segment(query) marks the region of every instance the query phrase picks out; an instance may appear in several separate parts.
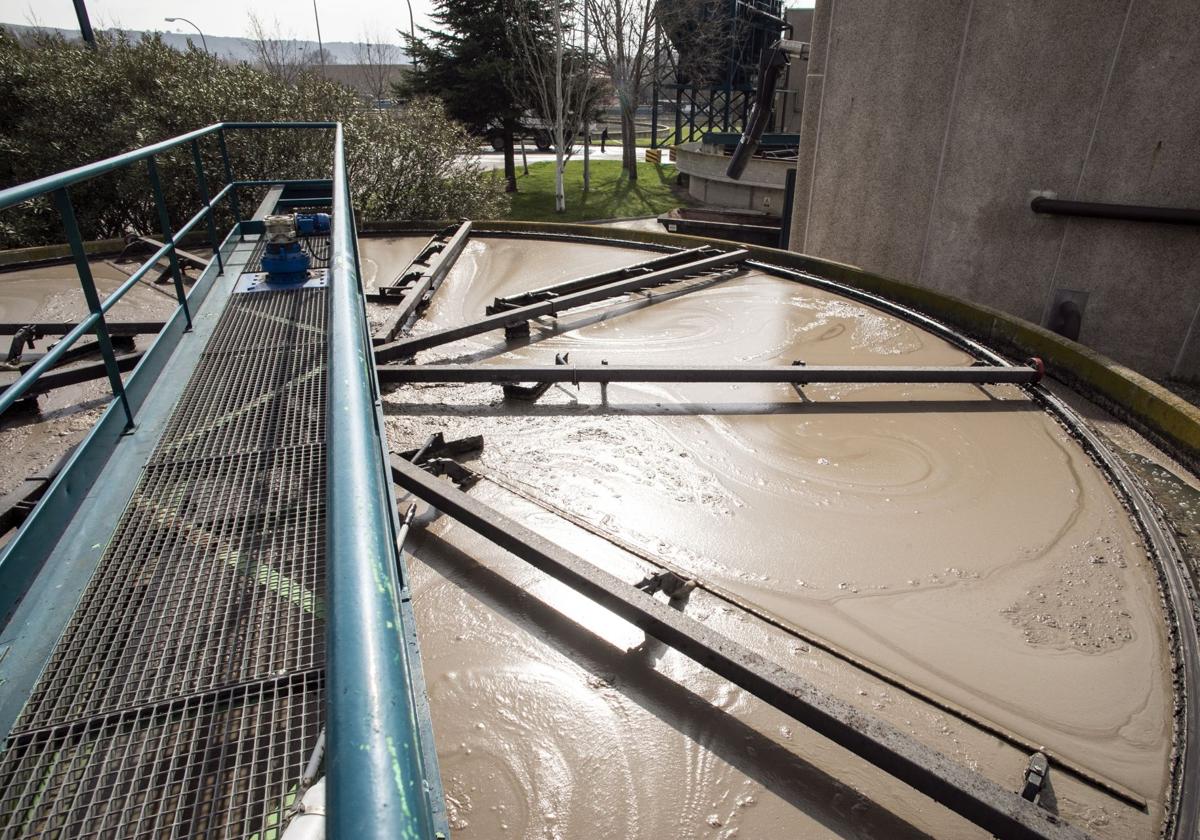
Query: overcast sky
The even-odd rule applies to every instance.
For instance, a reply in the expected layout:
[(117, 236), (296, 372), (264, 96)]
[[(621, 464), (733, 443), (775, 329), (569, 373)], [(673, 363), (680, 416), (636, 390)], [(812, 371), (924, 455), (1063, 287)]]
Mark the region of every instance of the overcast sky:
[[(316, 40), (316, 28), (311, 2), (306, 0), (135, 0), (85, 0), (93, 27), (104, 28), (115, 26), (131, 30), (195, 31), (184, 25), (166, 23), (164, 18), (170, 16), (189, 18), (207, 34), (242, 37), (248, 32), (248, 12), (253, 9), (266, 23), (277, 18), (284, 33), (300, 39)], [(372, 40), (400, 41), (395, 29), (409, 29), (408, 6), (400, 0), (316, 0), (323, 39), (331, 41), (361, 41), (364, 30), (372, 33)], [(33, 22), (46, 26), (78, 29), (72, 0), (0, 0), (0, 23), (26, 24)], [(410, 0), (417, 26), (427, 25), (434, 0)]]
[[(248, 32), (247, 13), (251, 8), (264, 20), (278, 19), (285, 34), (301, 39), (316, 40), (316, 28), (311, 5), (305, 0), (137, 0), (86, 0), (93, 26), (98, 28), (117, 27), (133, 30), (193, 31), (184, 25), (166, 23), (163, 18), (170, 16), (189, 18), (207, 34), (242, 37)], [(371, 40), (401, 42), (395, 31), (409, 28), (408, 8), (404, 0), (316, 0), (322, 36), (327, 41), (362, 41), (364, 31), (371, 34)], [(0, 0), (0, 23), (37, 24), (52, 27), (78, 29), (72, 0)], [(410, 0), (417, 27), (427, 24), (434, 0)], [(811, 7), (814, 0), (789, 0), (785, 5), (790, 8)]]

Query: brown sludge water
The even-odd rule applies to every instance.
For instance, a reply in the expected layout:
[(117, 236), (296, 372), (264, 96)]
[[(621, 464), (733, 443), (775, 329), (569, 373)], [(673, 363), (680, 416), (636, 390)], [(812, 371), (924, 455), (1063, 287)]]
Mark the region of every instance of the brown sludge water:
[[(15, 412), (5, 419), (4, 432), (0, 437), (0, 488), (7, 492), (27, 476), (46, 466), (87, 434), (112, 396), (106, 378), (75, 385), (58, 389), (39, 397), (39, 414)], [(73, 264), (62, 264), (0, 272), (0, 322), (79, 322), (88, 312)], [(108, 321), (166, 321), (177, 306), (173, 286), (146, 283), (132, 287), (108, 313)], [(100, 297), (106, 297), (129, 277), (102, 259), (94, 259), (89, 263)], [(47, 336), (38, 342), (35, 350), (44, 351), (61, 336)], [(154, 336), (147, 335), (136, 338), (137, 349), (149, 348)], [(11, 336), (0, 336), (0, 351), (6, 354), (11, 343)], [(129, 272), (137, 268), (140, 263), (121, 263)], [(99, 360), (98, 354), (82, 363), (93, 363)], [(90, 336), (80, 340), (85, 343), (92, 340)]]
[[(1077, 444), (1014, 386), (810, 385), (803, 400), (788, 385), (609, 385), (605, 405), (598, 386), (554, 387), (536, 404), (504, 402), (498, 386), (424, 386), (395, 388), (385, 400), (390, 443), (397, 450), (419, 444), (429, 432), (486, 437), (477, 467), (490, 477), (470, 492), (629, 582), (651, 567), (612, 543), (632, 545), (731, 592), (794, 625), (1140, 795), (1149, 802), (1148, 814), (1130, 808), (1060, 771), (1051, 772), (1057, 809), (1100, 837), (1156, 836), (1172, 732), (1171, 667), (1157, 585), (1145, 551), (1110, 487)], [(408, 560), (442, 769), (456, 837), (621, 837), (980, 836), (981, 832), (720, 679), (449, 520), (424, 509)], [(971, 358), (936, 337), (860, 304), (762, 273), (750, 272), (680, 295), (666, 289), (599, 304), (533, 326), (533, 342), (506, 350), (499, 332), (424, 352), (419, 360), (552, 363), (556, 351), (581, 364), (762, 363), (967, 365)], [(690, 614), (1016, 790), (1026, 757), (971, 726), (699, 591), (686, 607)], [(647, 251), (576, 244), (475, 238), (435, 297), (417, 332), (477, 319), (493, 297), (648, 259)], [(364, 240), (364, 271), (390, 282), (423, 240)], [(604, 540), (555, 515), (564, 510), (614, 538)], [(372, 307), (375, 322), (387, 321), (387, 308)]]

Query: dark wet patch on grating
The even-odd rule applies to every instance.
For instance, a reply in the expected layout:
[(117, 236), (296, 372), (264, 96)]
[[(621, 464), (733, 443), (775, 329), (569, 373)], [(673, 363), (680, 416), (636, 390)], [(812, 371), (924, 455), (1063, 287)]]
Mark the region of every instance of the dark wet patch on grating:
[(276, 832), (321, 724), (320, 680), (324, 662), (325, 526), (325, 290), (308, 289), (233, 296), (177, 405), (88, 587), (0, 756), (0, 836), (243, 836)]
[[(298, 237), (304, 251), (310, 255), (311, 259), (310, 269), (320, 269), (329, 267), (330, 257), (330, 239), (328, 235), (320, 236), (302, 236)], [(247, 273), (256, 273), (262, 271), (262, 259), (266, 243), (264, 239), (260, 239), (243, 270)]]

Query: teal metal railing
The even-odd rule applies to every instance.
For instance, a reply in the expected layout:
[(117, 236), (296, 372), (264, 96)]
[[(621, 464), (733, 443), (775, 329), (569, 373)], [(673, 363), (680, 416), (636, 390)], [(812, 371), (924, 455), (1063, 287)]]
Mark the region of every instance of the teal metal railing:
[[(329, 337), (326, 564), (327, 568), (326, 763), (330, 837), (435, 839), (446, 835), (436, 755), (422, 732), (429, 732), (427, 702), (412, 687), (420, 684), (411, 612), (400, 603), (406, 587), (396, 541), (395, 503), (385, 457), (386, 449), (370, 335), (364, 309), (354, 220), (341, 123), (220, 123), (134, 151), (0, 192), (0, 210), (49, 193), (59, 209), (90, 313), (0, 397), (0, 413), (14, 405), (81, 335), (94, 331), (100, 343), (115, 400), (121, 401), (129, 427), (136, 419), (118, 373), (104, 314), (165, 255), (175, 276), (178, 310), (192, 324), (176, 254), (176, 243), (206, 219), (219, 272), (224, 270), (212, 216), (215, 207), (228, 196), (238, 232), (246, 232), (238, 206), (238, 188), (280, 185), (332, 186)], [(68, 191), (72, 185), (145, 160), (165, 243), (110, 295), (100, 301)], [(224, 135), (227, 130), (281, 129), (334, 129), (333, 181), (287, 180), (234, 180)], [(202, 206), (177, 232), (171, 230), (155, 156), (190, 143)], [(227, 185), (210, 197), (198, 141), (216, 133)], [(0, 616), (8, 614), (34, 569), (30, 559), (16, 569), (19, 584), (0, 596)], [(22, 533), (0, 553), (0, 585), (14, 571), (5, 566)], [(42, 500), (57, 500), (71, 463)], [(63, 509), (77, 510), (78, 501)]]
[(378, 398), (371, 340), (363, 306), (348, 180), (339, 126), (335, 146), (331, 239), (328, 365), (327, 520), (328, 581), (327, 644), (328, 713), (327, 793), (330, 801), (328, 835), (335, 838), (435, 838), (417, 718), (417, 704), (424, 701), (406, 688), (415, 664), (409, 661), (400, 609), (402, 585), (393, 516), (395, 506), (376, 407)]
[[(219, 271), (224, 272), (213, 215), (215, 209), (228, 195), (235, 222), (241, 220), (237, 188), (289, 182), (285, 181), (234, 181), (226, 140), (226, 130), (335, 129), (336, 122), (247, 123), (231, 122), (214, 124), (159, 143), (0, 191), (0, 211), (46, 195), (50, 196), (60, 216), (89, 314), (0, 395), (0, 415), (24, 397), (44, 373), (54, 367), (77, 340), (91, 331), (96, 337), (114, 398), (121, 403), (128, 427), (135, 425), (134, 411), (126, 395), (104, 315), (164, 257), (168, 258), (177, 298), (190, 330), (191, 316), (176, 247), (201, 221), (206, 221)], [(99, 296), (69, 192), (72, 186), (135, 164), (145, 160), (164, 244), (103, 301)], [(202, 208), (177, 230), (173, 232), (156, 160), (157, 156), (188, 144), (191, 148), (198, 192), (202, 199)], [(200, 144), (201, 139), (216, 134), (227, 184), (215, 195), (210, 197)]]

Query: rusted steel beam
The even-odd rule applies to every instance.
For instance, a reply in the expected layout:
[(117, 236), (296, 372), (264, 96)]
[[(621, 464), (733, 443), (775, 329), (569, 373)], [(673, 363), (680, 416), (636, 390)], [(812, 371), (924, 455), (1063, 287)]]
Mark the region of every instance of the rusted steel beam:
[(584, 290), (494, 314), (472, 323), (378, 345), (375, 350), (376, 362), (385, 362), (412, 356), (415, 352), (499, 329), (526, 328), (530, 319), (547, 315), (555, 315), (562, 311), (633, 291), (658, 285), (694, 274), (701, 274), (728, 267), (745, 259), (749, 252), (740, 249), (711, 255), (691, 262)]
[(555, 383), (662, 382), (729, 383), (783, 383), (799, 385), (825, 383), (924, 383), (1023, 384), (1037, 381), (1041, 375), (1037, 366), (813, 366), (791, 365), (665, 366), (633, 365), (508, 365), (490, 364), (468, 365), (385, 365), (377, 366), (380, 382), (487, 383), (502, 384), (528, 382)]

